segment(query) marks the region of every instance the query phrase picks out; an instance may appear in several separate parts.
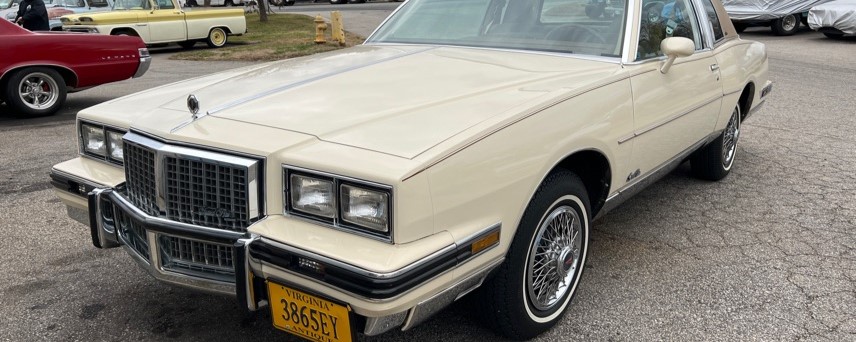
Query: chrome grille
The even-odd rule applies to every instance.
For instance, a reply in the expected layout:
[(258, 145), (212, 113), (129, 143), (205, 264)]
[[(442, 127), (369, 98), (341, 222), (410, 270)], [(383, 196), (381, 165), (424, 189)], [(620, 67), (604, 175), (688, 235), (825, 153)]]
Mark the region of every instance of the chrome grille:
[(126, 181), (124, 193), (130, 202), (148, 215), (200, 226), (244, 232), (249, 225), (261, 216), (261, 205), (259, 195), (261, 160), (166, 144), (130, 131), (124, 136)]
[(159, 244), (163, 269), (191, 275), (196, 275), (228, 281), (234, 281), (233, 247), (228, 245), (209, 243), (166, 235), (159, 235)]
[(118, 234), (125, 244), (146, 260), (150, 260), (149, 247), (145, 229), (143, 225), (121, 211), (122, 210), (113, 209), (115, 222), (117, 223)]
[(209, 227), (225, 229), (236, 231), (245, 231), (249, 224), (247, 168), (239, 166), (198, 159), (186, 159), (168, 156), (163, 159), (166, 176), (166, 207), (167, 217), (172, 220)]
[(125, 141), (124, 144), (124, 164), (126, 180), (127, 195), (131, 203), (146, 213), (153, 216), (159, 216), (159, 211), (157, 204), (156, 180), (155, 169), (155, 151), (149, 148)]

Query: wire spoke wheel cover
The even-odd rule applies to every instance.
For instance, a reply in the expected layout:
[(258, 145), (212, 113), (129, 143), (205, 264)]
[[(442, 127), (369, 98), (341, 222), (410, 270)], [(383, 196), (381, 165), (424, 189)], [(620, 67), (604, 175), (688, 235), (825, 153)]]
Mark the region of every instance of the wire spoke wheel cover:
[(35, 72), (25, 76), (19, 83), (17, 88), (20, 98), (24, 105), (35, 110), (42, 110), (51, 107), (56, 103), (60, 96), (60, 91), (56, 80), (44, 73), (39, 72)]
[(535, 235), (529, 251), (525, 283), (529, 299), (533, 307), (540, 311), (548, 311), (555, 307), (568, 292), (572, 288), (574, 279), (580, 266), (582, 243), (581, 221), (576, 210), (570, 206), (564, 205), (552, 210), (541, 223)]
[(736, 152), (740, 129), (740, 115), (739, 108), (735, 108), (729, 121), (724, 131), (722, 142), (722, 162), (724, 168), (729, 169), (733, 163)]

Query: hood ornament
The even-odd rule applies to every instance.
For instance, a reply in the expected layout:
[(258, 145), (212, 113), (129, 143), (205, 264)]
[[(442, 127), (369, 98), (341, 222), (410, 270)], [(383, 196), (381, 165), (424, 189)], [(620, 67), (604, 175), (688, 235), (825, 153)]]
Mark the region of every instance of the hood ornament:
[(192, 119), (194, 120), (200, 117), (196, 114), (199, 112), (200, 107), (199, 102), (195, 96), (196, 95), (190, 94), (187, 98), (187, 106), (192, 115)]

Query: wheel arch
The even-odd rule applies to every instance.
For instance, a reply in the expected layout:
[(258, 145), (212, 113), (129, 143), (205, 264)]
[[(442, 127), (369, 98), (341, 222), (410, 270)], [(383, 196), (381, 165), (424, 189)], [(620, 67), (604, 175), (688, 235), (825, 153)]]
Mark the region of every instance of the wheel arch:
[(755, 86), (754, 82), (749, 81), (743, 89), (738, 101), (739, 106), (741, 111), (741, 121), (746, 118), (751, 108), (753, 102), (755, 91)]
[(597, 149), (590, 148), (575, 151), (564, 158), (551, 168), (540, 184), (551, 174), (558, 169), (563, 169), (574, 173), (582, 180), (588, 194), (589, 203), (592, 211), (591, 218), (593, 219), (603, 207), (609, 192), (612, 174), (610, 161), (603, 152)]
[(77, 86), (79, 79), (76, 73), (68, 67), (62, 65), (46, 63), (48, 64), (33, 64), (19, 65), (6, 70), (0, 77), (0, 91), (5, 91), (6, 84), (10, 76), (19, 70), (32, 67), (42, 67), (51, 69), (56, 71), (63, 77), (63, 81), (68, 88), (74, 88)]
[(124, 32), (128, 32), (128, 35), (140, 37), (140, 34), (134, 28), (130, 27), (116, 27), (112, 29), (111, 28), (110, 35), (118, 35)]

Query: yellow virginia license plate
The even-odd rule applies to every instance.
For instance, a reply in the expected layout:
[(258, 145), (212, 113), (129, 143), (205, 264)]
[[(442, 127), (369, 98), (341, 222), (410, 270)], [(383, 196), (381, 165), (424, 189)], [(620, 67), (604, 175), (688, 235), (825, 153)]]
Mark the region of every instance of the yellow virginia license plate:
[(352, 333), (348, 307), (278, 284), (268, 281), (268, 288), (273, 325), (277, 328), (313, 341), (334, 342), (352, 342)]

